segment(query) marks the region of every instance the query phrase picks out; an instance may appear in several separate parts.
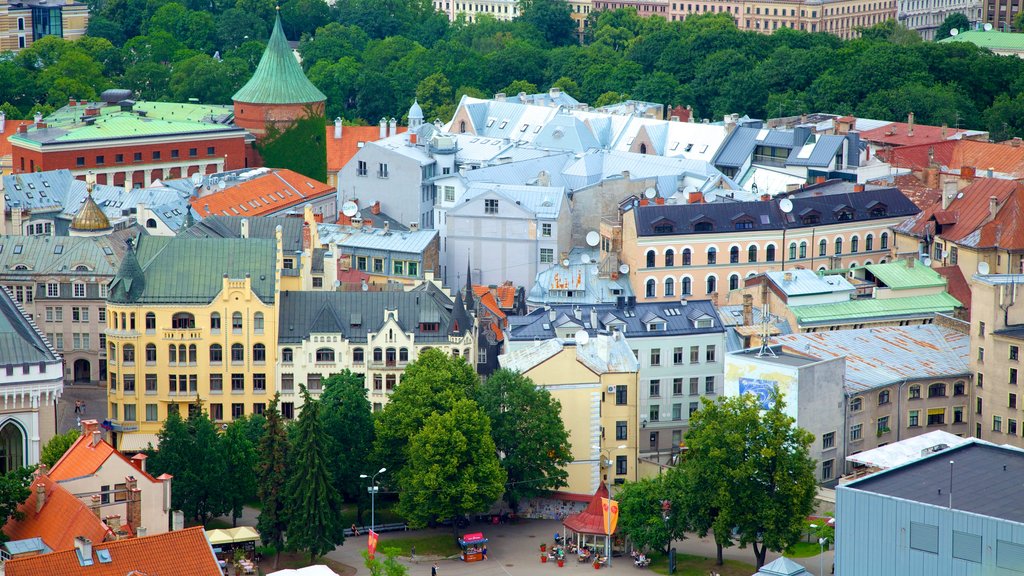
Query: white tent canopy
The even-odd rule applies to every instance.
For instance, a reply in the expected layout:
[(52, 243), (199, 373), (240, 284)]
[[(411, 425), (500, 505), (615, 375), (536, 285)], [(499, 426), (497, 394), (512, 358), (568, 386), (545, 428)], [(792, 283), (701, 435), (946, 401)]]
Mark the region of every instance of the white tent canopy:
[(325, 565), (315, 565), (297, 569), (286, 569), (273, 572), (266, 576), (339, 576), (338, 574)]

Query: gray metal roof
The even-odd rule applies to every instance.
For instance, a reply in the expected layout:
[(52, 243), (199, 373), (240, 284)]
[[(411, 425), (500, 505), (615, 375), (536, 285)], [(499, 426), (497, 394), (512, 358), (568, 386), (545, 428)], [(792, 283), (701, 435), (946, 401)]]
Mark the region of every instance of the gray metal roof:
[[(532, 305), (577, 304), (596, 304), (614, 302), (618, 296), (634, 296), (627, 274), (620, 275), (619, 281), (601, 277), (594, 262), (598, 262), (598, 249), (576, 247), (571, 250), (568, 257), (569, 266), (563, 266), (561, 262), (556, 262), (546, 269), (539, 271), (526, 299)], [(588, 255), (590, 264), (583, 264), (583, 255)], [(554, 286), (571, 286), (567, 289), (555, 289)], [(572, 291), (572, 295), (568, 296), (568, 290)]]
[(596, 374), (635, 372), (639, 369), (639, 364), (626, 339), (617, 334), (600, 334), (590, 339), (586, 344), (554, 338), (498, 356), (501, 367), (520, 372), (526, 372), (561, 352), (566, 345), (574, 345), (577, 359)]
[(855, 290), (854, 286), (843, 277), (838, 275), (820, 276), (812, 270), (800, 269), (785, 271), (769, 271), (764, 274), (781, 290), (788, 296), (801, 296), (841, 292), (851, 292)]
[[(555, 337), (555, 328), (567, 325), (577, 326), (593, 335), (609, 329), (609, 325), (613, 325), (624, 331), (627, 338), (658, 337), (722, 333), (724, 328), (718, 314), (710, 300), (688, 300), (685, 305), (681, 302), (665, 302), (637, 303), (633, 306), (618, 307), (616, 303), (591, 305), (552, 305), (549, 310), (539, 309), (518, 320), (507, 332), (509, 340), (532, 340)], [(695, 319), (709, 315), (713, 321), (710, 328), (697, 328)], [(665, 322), (665, 330), (649, 331), (647, 325), (651, 322)], [(591, 323), (595, 317), (592, 311), (596, 314), (597, 324)], [(551, 321), (551, 310), (555, 315), (555, 320)], [(576, 318), (577, 308), (581, 317)]]
[[(796, 146), (791, 152), (786, 165), (820, 167), (827, 167), (840, 151), (846, 138), (839, 135), (823, 135), (817, 137), (816, 142), (805, 147)], [(809, 152), (805, 149), (810, 146)]]
[[(114, 276), (117, 272), (120, 261), (111, 239), (107, 237), (60, 237), (38, 236), (0, 236), (0, 275), (9, 276), (13, 274), (58, 275), (91, 277), (96, 276)], [(21, 265), (27, 268), (27, 272), (20, 272), (15, 269)]]
[(463, 201), (467, 202), (481, 195), (493, 192), (514, 202), (521, 207), (534, 213), (538, 218), (549, 219), (557, 219), (564, 203), (566, 192), (564, 187), (515, 185), (484, 183), (474, 183), (468, 188), (463, 196)]
[[(1007, 446), (998, 446), (974, 439), (966, 444), (938, 452), (905, 465), (879, 472), (839, 487), (838, 491), (855, 490), (884, 495), (928, 505), (1002, 519), (1024, 524), (1024, 500), (1020, 496), (1020, 479), (1024, 474), (1024, 451)], [(949, 494), (952, 468), (952, 500)]]
[[(349, 341), (365, 343), (369, 333), (378, 331), (384, 323), (384, 310), (398, 310), (397, 321), (404, 331), (413, 333), (418, 342), (447, 342), (452, 326), (451, 302), (435, 291), (416, 291), (402, 292), (392, 291), (370, 292), (297, 292), (285, 291), (280, 294), (279, 326), (279, 344), (297, 344), (309, 337), (316, 327), (322, 328), (341, 323), (340, 333)], [(424, 317), (441, 324), (437, 332), (422, 332), (419, 324)], [(359, 318), (356, 326), (354, 318)]]
[(439, 234), (437, 230), (399, 231), (389, 231), (385, 233), (383, 228), (373, 228), (363, 227), (359, 229), (350, 227), (330, 224), (319, 225), (321, 242), (330, 243), (343, 248), (357, 248), (416, 254), (422, 253)]
[(5, 288), (0, 288), (0, 366), (8, 365), (29, 364), (44, 362), (59, 362), (60, 358), (51, 348), (37, 328), (29, 321), (21, 308)]
[(182, 232), (182, 236), (191, 237), (218, 238), (241, 238), (242, 222), (248, 220), (248, 237), (262, 239), (276, 239), (276, 228), (281, 225), (283, 250), (287, 253), (302, 250), (302, 237), (303, 219), (293, 217), (267, 216), (250, 217), (215, 215), (210, 215), (199, 221), (194, 225)]

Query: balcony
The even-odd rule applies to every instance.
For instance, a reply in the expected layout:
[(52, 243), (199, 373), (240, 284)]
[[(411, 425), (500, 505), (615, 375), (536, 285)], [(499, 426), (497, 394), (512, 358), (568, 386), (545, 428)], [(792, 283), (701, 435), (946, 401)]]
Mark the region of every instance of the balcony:
[(203, 339), (203, 331), (199, 328), (192, 328), (188, 329), (163, 329), (163, 340), (168, 341), (181, 342), (198, 341)]
[(752, 163), (760, 165), (778, 167), (785, 167), (788, 158), (782, 158), (758, 154), (754, 154), (752, 158)]
[(408, 362), (408, 361), (383, 360), (385, 361), (372, 361), (368, 362), (368, 368), (373, 369), (404, 369)]

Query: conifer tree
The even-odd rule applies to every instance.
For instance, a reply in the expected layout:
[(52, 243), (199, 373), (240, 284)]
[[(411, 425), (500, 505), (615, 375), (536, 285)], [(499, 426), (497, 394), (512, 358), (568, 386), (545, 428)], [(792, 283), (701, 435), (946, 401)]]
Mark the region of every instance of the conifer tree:
[(265, 413), (266, 420), (264, 433), (259, 446), (257, 473), (257, 494), (262, 506), (258, 519), (258, 529), (264, 544), (273, 547), (278, 553), (282, 550), (285, 540), (285, 534), (288, 524), (288, 503), (285, 490), (286, 485), (289, 447), (287, 434), (278, 408), (280, 395), (276, 394)]
[(329, 552), (344, 541), (343, 526), (340, 520), (341, 506), (341, 496), (334, 485), (329, 463), (331, 456), (329, 449), (330, 444), (321, 413), (320, 401), (312, 398), (304, 386), (299, 386), (304, 401), (302, 411), (295, 425), (291, 469), (287, 485), (288, 497), (291, 503), (287, 534), (289, 547), (307, 552), (311, 560)]

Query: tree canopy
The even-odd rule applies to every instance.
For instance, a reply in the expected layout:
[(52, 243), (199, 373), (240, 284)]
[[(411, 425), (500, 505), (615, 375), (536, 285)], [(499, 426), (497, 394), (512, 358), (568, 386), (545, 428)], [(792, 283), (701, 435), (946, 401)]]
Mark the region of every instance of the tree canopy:
[(149, 466), (157, 474), (166, 472), (175, 476), (172, 506), (183, 511), (185, 516), (205, 525), (211, 518), (222, 515), (232, 508), (228, 497), (231, 486), (228, 475), (227, 459), (225, 449), (215, 425), (204, 410), (195, 410), (186, 421), (176, 412), (170, 412), (159, 434), (160, 450), (151, 454)]
[(362, 510), (368, 499), (364, 485), (359, 479), (359, 475), (369, 470), (368, 458), (373, 444), (373, 416), (362, 376), (346, 370), (324, 380), (324, 390), (320, 398), (320, 408), (323, 414), (323, 428), (330, 441), (330, 452), (332, 456), (328, 462), (336, 488), (346, 500), (357, 504), (357, 523), (362, 523), (360, 519)]
[[(0, 475), (0, 520), (5, 524), (11, 518), (20, 519), (24, 516), (18, 511), (18, 507), (28, 499), (31, 494), (30, 486), (32, 481), (34, 470), (28, 467), (20, 467)], [(10, 539), (4, 532), (0, 530), (0, 542), (5, 542)]]
[(55, 435), (43, 448), (40, 457), (40, 463), (44, 465), (48, 468), (52, 468), (57, 461), (62, 457), (77, 439), (80, 435), (80, 431), (76, 428), (72, 428), (64, 433)]

